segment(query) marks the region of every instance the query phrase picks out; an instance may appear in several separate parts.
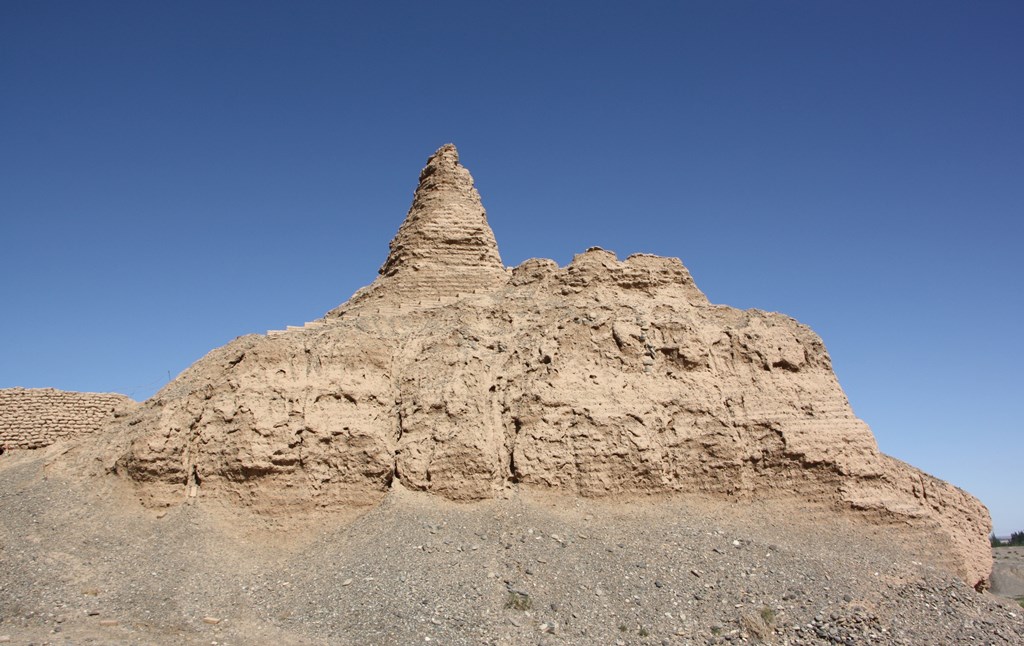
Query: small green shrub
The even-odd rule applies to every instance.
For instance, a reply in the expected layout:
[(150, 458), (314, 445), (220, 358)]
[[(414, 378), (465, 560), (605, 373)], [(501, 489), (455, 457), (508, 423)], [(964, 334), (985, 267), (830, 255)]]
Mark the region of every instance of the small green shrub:
[(762, 619), (766, 625), (770, 626), (774, 623), (776, 616), (775, 611), (771, 608), (766, 606), (761, 609), (760, 614)]
[(510, 591), (504, 608), (522, 611), (530, 610), (532, 607), (532, 598), (527, 594), (514, 591)]
[(638, 633), (639, 637), (646, 637), (650, 634), (646, 627), (640, 627)]

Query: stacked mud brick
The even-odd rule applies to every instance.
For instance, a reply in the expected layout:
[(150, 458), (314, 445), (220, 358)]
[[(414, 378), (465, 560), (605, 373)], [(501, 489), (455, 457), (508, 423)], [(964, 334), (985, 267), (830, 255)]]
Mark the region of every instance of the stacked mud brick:
[(97, 431), (115, 418), (115, 414), (133, 409), (138, 403), (123, 395), (112, 393), (89, 393), (64, 391), (53, 389), (36, 389), (15, 388), (0, 390), (0, 449), (29, 449), (47, 446), (58, 440)]

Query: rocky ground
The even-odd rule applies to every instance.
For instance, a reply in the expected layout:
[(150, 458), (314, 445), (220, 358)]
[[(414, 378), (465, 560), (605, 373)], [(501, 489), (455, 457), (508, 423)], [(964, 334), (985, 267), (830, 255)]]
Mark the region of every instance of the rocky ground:
[(686, 497), (602, 500), (550, 497), (511, 488), (499, 499), (463, 505), (394, 487), (381, 505), (357, 515), (314, 518), (267, 518), (230, 510), (199, 495), (192, 503), (157, 511), (143, 508), (119, 479), (69, 480), (44, 464), (58, 452), (45, 453), (11, 452), (0, 457), (0, 642), (23, 644), (647, 644), (862, 644), (1024, 644), (1022, 608), (1012, 601), (974, 590), (936, 566), (927, 543), (895, 544), (886, 525), (872, 525), (797, 501), (738, 503)]

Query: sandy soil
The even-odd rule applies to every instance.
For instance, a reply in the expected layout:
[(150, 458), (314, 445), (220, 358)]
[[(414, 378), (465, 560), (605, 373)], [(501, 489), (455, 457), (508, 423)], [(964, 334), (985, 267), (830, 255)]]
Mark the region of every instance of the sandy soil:
[(1006, 546), (993, 549), (994, 565), (991, 580), (993, 593), (1012, 599), (1024, 599), (1024, 546)]

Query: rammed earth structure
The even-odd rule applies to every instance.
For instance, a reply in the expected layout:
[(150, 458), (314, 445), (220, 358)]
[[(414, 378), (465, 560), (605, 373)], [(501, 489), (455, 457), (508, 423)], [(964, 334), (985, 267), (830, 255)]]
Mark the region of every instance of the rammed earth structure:
[(264, 512), (374, 505), (394, 482), (458, 501), (486, 500), (510, 488), (532, 488), (585, 496), (693, 494), (735, 499), (792, 498), (885, 524), (918, 529), (942, 542), (949, 567), (973, 585), (984, 586), (992, 566), (989, 511), (972, 495), (881, 453), (868, 426), (854, 414), (834, 374), (823, 342), (811, 329), (782, 314), (710, 304), (679, 259), (640, 254), (619, 261), (613, 253), (592, 247), (563, 268), (551, 260), (532, 259), (511, 270), (503, 265), (477, 191), (454, 146), (445, 145), (427, 160), (407, 216), (375, 281), (317, 322), (275, 333), (242, 337), (209, 353), (109, 431), (88, 457), (88, 466), (131, 480), (148, 504), (178, 504), (189, 496), (217, 498)]

